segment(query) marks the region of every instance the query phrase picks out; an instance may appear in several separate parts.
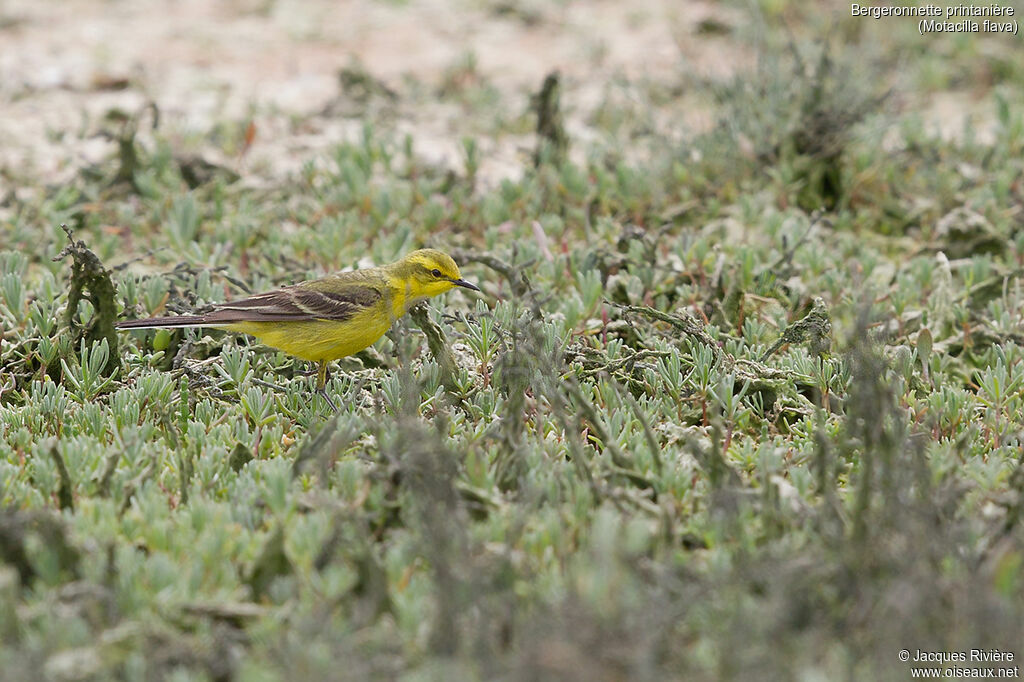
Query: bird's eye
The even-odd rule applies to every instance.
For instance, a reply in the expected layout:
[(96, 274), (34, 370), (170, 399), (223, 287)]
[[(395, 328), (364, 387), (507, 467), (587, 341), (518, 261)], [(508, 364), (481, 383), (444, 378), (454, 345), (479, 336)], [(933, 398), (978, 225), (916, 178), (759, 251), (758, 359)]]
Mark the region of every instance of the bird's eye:
[(434, 277), (439, 278), (443, 275), (442, 274), (439, 269), (434, 269), (430, 272)]

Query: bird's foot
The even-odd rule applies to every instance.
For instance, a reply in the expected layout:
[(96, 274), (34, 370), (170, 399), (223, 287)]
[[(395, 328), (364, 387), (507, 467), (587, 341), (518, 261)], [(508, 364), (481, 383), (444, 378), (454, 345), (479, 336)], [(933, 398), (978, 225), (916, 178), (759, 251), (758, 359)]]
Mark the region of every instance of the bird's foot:
[(338, 408), (327, 392), (325, 388), (318, 388), (317, 393), (324, 399), (334, 412), (338, 412)]

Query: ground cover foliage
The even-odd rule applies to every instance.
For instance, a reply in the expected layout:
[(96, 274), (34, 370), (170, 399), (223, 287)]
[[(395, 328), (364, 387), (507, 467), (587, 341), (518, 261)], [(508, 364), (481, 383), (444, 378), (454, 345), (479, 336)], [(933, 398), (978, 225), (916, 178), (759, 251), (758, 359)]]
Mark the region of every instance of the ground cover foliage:
[[(195, 165), (158, 132), (150, 146), (134, 140), (139, 118), (130, 118), (110, 163), (14, 206), (3, 226), (0, 369), (0, 663), (8, 679), (165, 679), (812, 679), (903, 679), (898, 649), (1019, 648), (1024, 624), (1024, 470), (1021, 457), (1024, 295), (1017, 276), (1024, 260), (1024, 119), (1009, 87), (985, 91), (997, 113), (991, 141), (931, 137), (913, 116), (892, 110), (887, 88), (839, 46), (821, 43), (766, 53), (761, 71), (711, 89), (722, 123), (707, 134), (667, 136), (636, 109), (671, 110), (672, 94), (653, 84), (612, 85), (595, 122), (603, 138), (576, 141), (561, 127), (556, 76), (516, 115), (481, 77), (456, 77), (442, 93), (380, 91), (370, 74), (347, 68), (349, 116), (388, 108), (395, 98), (444, 97), (464, 106), (484, 136), (541, 131), (518, 179), (482, 187), (474, 173), (481, 148), (467, 137), (461, 170), (433, 167), (416, 156), (417, 140), (371, 124), (281, 185), (252, 187), (222, 168)], [(449, 249), (485, 295), (450, 294), (403, 322), (373, 350), (340, 362), (327, 387), (340, 407), (335, 415), (313, 391), (308, 369), (277, 352), (217, 331), (108, 334), (109, 312), (132, 317), (177, 312), (346, 267), (387, 262), (422, 244)], [(1009, 65), (999, 77), (1019, 86), (1020, 68)], [(114, 286), (113, 309), (107, 307), (103, 269)]]

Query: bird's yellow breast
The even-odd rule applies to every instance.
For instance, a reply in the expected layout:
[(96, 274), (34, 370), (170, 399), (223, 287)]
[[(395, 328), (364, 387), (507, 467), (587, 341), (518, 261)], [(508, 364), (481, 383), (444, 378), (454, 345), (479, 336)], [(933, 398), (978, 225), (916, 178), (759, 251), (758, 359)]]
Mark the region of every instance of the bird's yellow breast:
[(256, 337), (263, 343), (305, 360), (317, 362), (334, 360), (354, 354), (372, 345), (386, 333), (396, 318), (392, 313), (390, 305), (381, 305), (361, 310), (346, 321), (320, 320), (311, 320), (291, 322), (242, 322), (224, 326), (228, 330), (242, 332)]

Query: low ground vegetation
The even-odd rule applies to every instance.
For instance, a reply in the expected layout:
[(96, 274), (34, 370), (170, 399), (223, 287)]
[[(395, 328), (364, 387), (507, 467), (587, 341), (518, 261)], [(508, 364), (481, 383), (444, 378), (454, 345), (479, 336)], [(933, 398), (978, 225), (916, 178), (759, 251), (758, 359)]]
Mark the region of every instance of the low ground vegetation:
[[(518, 178), (483, 187), (474, 174), (480, 148), (467, 137), (462, 169), (438, 168), (419, 159), (416, 139), (367, 123), (360, 138), (338, 145), (284, 184), (254, 188), (217, 166), (197, 166), (157, 132), (155, 145), (137, 143), (132, 124), (110, 162), (12, 207), (2, 229), (0, 380), (0, 661), (6, 678), (243, 679), (537, 679), (880, 679), (907, 675), (898, 649), (1018, 648), (1024, 625), (1024, 465), (1021, 454), (1024, 304), (1019, 275), (1024, 259), (1024, 124), (1019, 101), (997, 82), (985, 92), (996, 113), (991, 141), (934, 137), (892, 104), (893, 91), (835, 45), (819, 44), (774, 52), (773, 79), (750, 73), (708, 91), (719, 103), (721, 124), (705, 134), (667, 138), (641, 125), (635, 106), (671, 107), (672, 94), (652, 88), (625, 106), (612, 92), (595, 123), (605, 136), (588, 142), (566, 136), (550, 93), (516, 115), (482, 79), (460, 79), (442, 94), (500, 133), (541, 129)], [(476, 299), (451, 294), (401, 323), (372, 350), (340, 362), (329, 383), (338, 413), (313, 393), (306, 367), (275, 351), (212, 330), (108, 334), (109, 317), (172, 313), (348, 267), (387, 262), (423, 244), (448, 249), (485, 294)], [(1007, 67), (999, 78), (1019, 85), (1020, 70)]]

